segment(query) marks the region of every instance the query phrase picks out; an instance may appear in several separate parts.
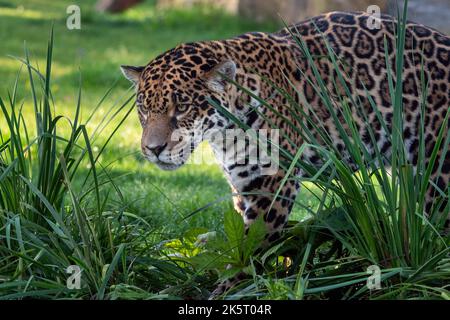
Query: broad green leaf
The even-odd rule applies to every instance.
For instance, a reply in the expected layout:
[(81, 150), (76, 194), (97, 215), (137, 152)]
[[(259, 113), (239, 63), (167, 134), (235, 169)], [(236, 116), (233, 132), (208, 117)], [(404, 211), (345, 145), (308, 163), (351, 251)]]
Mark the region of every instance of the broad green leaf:
[(241, 215), (235, 211), (229, 211), (225, 212), (224, 221), (224, 228), (228, 241), (229, 248), (233, 254), (233, 255), (236, 260), (240, 260), (241, 256), (245, 228), (243, 219)]

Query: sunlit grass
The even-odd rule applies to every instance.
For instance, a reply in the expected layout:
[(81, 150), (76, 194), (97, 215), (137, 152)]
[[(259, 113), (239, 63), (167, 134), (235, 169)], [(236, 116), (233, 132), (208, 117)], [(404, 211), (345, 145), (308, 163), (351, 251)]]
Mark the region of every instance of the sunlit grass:
[(36, 10), (32, 10), (26, 9), (21, 5), (17, 6), (19, 7), (13, 8), (1, 8), (0, 6), (0, 17), (14, 17), (20, 19), (43, 20), (47, 20), (51, 21), (51, 20), (56, 18), (57, 16), (55, 15), (47, 14), (44, 12)]

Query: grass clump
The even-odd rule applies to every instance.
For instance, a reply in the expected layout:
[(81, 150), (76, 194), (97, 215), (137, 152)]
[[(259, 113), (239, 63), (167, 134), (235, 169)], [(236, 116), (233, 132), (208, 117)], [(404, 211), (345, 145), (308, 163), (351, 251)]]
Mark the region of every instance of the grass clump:
[[(48, 47), (45, 72), (41, 73), (30, 61), (27, 49), (22, 62), (28, 76), (35, 121), (34, 125), (25, 121), (23, 105), (17, 95), (20, 78), (19, 71), (14, 87), (7, 100), (0, 99), (1, 121), (6, 123), (7, 130), (0, 130), (0, 295), (2, 299), (39, 298), (107, 299), (137, 297), (150, 299), (170, 296), (171, 292), (159, 294), (166, 284), (175, 284), (188, 279), (188, 273), (167, 260), (157, 260), (151, 256), (158, 251), (155, 230), (146, 220), (130, 211), (119, 187), (109, 169), (110, 164), (103, 164), (99, 159), (114, 135), (135, 107), (130, 102), (132, 97), (112, 107), (92, 133), (88, 133), (87, 126), (104, 101), (104, 96), (84, 123), (81, 117), (81, 90), (79, 90), (74, 119), (58, 115), (52, 98), (51, 83), (53, 40), (52, 33)], [(68, 270), (69, 266), (77, 266), (81, 271), (81, 287), (74, 290), (68, 284)], [(102, 136), (100, 148), (93, 150), (92, 145)]]

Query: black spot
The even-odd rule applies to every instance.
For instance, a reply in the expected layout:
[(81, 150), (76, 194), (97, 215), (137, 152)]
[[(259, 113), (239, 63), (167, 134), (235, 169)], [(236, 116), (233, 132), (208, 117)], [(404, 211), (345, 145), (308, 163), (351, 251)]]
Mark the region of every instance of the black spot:
[(264, 178), (262, 177), (258, 177), (253, 180), (246, 186), (244, 187), (242, 191), (244, 192), (248, 192), (256, 190), (259, 190), (264, 181)]
[(245, 178), (249, 176), (249, 172), (248, 171), (245, 171), (238, 173), (238, 176), (242, 178)]
[(270, 206), (271, 202), (271, 200), (269, 198), (265, 197), (262, 198), (257, 201), (257, 206), (262, 209), (265, 210)]
[(268, 213), (265, 214), (264, 219), (266, 222), (271, 223), (275, 220), (277, 214), (277, 210), (273, 208), (271, 209), (270, 209)]
[(280, 238), (280, 234), (277, 232), (275, 233), (274, 233), (269, 236), (268, 237), (267, 239), (269, 242), (270, 243), (274, 242)]
[(371, 90), (374, 88), (375, 84), (373, 78), (370, 74), (370, 72), (367, 64), (361, 63), (360, 62), (357, 66), (357, 78), (356, 85), (358, 89), (364, 90), (365, 87), (367, 90)]
[(409, 73), (405, 79), (402, 84), (403, 86), (403, 91), (405, 94), (409, 94), (414, 95), (418, 93), (415, 77), (413, 73)]
[(309, 157), (309, 161), (314, 165), (315, 165), (319, 164), (320, 160), (320, 158), (316, 155), (312, 155), (314, 156)]
[(253, 109), (252, 111), (247, 114), (247, 119), (246, 123), (250, 128), (254, 123), (259, 117), (258, 113)]
[(291, 197), (291, 190), (292, 189), (288, 188), (285, 193), (281, 202), (282, 207), (286, 207), (287, 206), (290, 201), (291, 203), (290, 195)]
[(414, 100), (409, 104), (408, 104), (410, 108), (410, 110), (414, 112), (415, 111), (418, 109), (419, 105), (418, 101)]
[(301, 81), (301, 74), (300, 70), (297, 69), (297, 70), (293, 72), (293, 77), (294, 75), (295, 80), (300, 81)]
[(442, 168), (442, 172), (443, 174), (447, 174), (450, 173), (450, 151), (447, 151), (444, 163)]
[(244, 201), (238, 201), (237, 203), (237, 207), (242, 211), (244, 211), (246, 208)]
[(326, 36), (326, 40), (336, 56), (339, 56), (341, 52), (341, 50), (340, 46), (337, 42), (333, 34), (332, 33), (328, 33)]
[(353, 41), (355, 33), (357, 29), (354, 27), (347, 27), (336, 25), (334, 26), (333, 27), (333, 31), (336, 35), (343, 45), (348, 47), (352, 46)]
[(436, 32), (434, 35), (435, 40), (440, 44), (450, 47), (450, 37), (448, 37), (442, 34)]
[(388, 141), (384, 143), (380, 151), (382, 155), (386, 154), (391, 148), (392, 144), (391, 146), (391, 142)]
[(246, 218), (250, 220), (253, 220), (257, 218), (257, 214), (253, 209), (249, 208), (245, 213)]
[(428, 29), (424, 27), (416, 25), (416, 26), (413, 27), (413, 30), (418, 37), (429, 37), (431, 35), (431, 31)]
[(354, 16), (350, 14), (342, 13), (334, 13), (330, 15), (330, 17), (331, 21), (337, 23), (349, 25), (354, 25), (356, 22)]
[(391, 100), (389, 88), (389, 85), (387, 77), (383, 77), (385, 78), (380, 82), (379, 89), (382, 102), (383, 106), (386, 107), (391, 107)]
[(274, 228), (277, 229), (281, 226), (286, 222), (286, 216), (284, 215), (279, 215), (276, 219), (274, 224)]
[(179, 59), (174, 62), (175, 65), (181, 65), (187, 62), (186, 59), (182, 58), (183, 59)]
[[(296, 36), (300, 35), (302, 36), (306, 36), (309, 34), (310, 28), (307, 26), (303, 24), (300, 24), (296, 25), (291, 29), (292, 35)], [(289, 31), (288, 33), (290, 34)]]
[(363, 59), (368, 58), (372, 56), (374, 51), (374, 42), (372, 38), (365, 32), (361, 30), (357, 33), (357, 38), (355, 48), (354, 48), (356, 56)]
[(438, 48), (437, 53), (437, 57), (440, 62), (445, 66), (449, 66), (450, 62), (450, 50), (443, 48)]
[(211, 66), (208, 64), (204, 64), (200, 66), (200, 69), (205, 72), (208, 72), (212, 70), (212, 66)]
[(386, 66), (384, 57), (381, 55), (379, 55), (373, 59), (372, 60), (371, 62), (372, 68), (374, 72), (377, 76), (381, 75), (382, 71), (386, 69)]
[(405, 50), (416, 50), (417, 48), (418, 41), (417, 40), (413, 33), (408, 29), (407, 29), (405, 33), (405, 42), (404, 46)]
[(389, 112), (385, 114), (385, 121), (388, 126), (392, 124), (393, 114), (392, 112)]
[(389, 55), (393, 52), (393, 43), (391, 37), (386, 35), (387, 34), (382, 34), (381, 36), (376, 39), (377, 47), (378, 47), (378, 51), (383, 54), (383, 61), (384, 59), (386, 48)]
[(307, 48), (311, 55), (315, 55), (317, 56), (322, 54), (318, 45), (318, 42), (314, 40), (307, 40), (306, 43)]
[(433, 202), (429, 201), (431, 202), (427, 202), (425, 206), (425, 212), (430, 213), (431, 213), (431, 209), (432, 209)]
[(431, 79), (435, 80), (439, 79), (440, 80), (444, 79), (445, 75), (445, 71), (439, 67), (435, 61), (431, 61), (427, 66), (429, 71), (431, 75)]
[(308, 81), (304, 81), (304, 85), (303, 92), (308, 103), (312, 103), (314, 100), (316, 96), (315, 90), (314, 88)]
[(437, 186), (440, 190), (445, 192), (446, 187), (447, 183), (446, 184), (442, 176), (441, 175), (438, 179), (436, 184)]
[(327, 21), (324, 19), (312, 19), (312, 21), (313, 27), (317, 34), (317, 31), (321, 33), (325, 32), (328, 29), (329, 25), (328, 21)]
[(423, 50), (423, 52), (427, 57), (432, 58), (434, 54), (435, 50), (435, 45), (433, 41), (429, 39), (422, 41), (420, 45), (420, 50)]
[(203, 60), (201, 57), (197, 56), (192, 56), (191, 59), (196, 65), (198, 65), (202, 64)]

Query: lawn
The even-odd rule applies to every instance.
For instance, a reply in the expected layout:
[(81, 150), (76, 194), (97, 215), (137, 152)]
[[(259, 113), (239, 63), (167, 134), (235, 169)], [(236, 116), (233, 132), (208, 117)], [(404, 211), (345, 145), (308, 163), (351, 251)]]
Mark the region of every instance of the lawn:
[[(158, 55), (182, 42), (226, 38), (249, 31), (272, 31), (278, 28), (272, 24), (260, 24), (232, 17), (212, 9), (165, 10), (158, 12), (151, 0), (119, 15), (100, 14), (95, 11), (93, 1), (77, 1), (81, 10), (81, 30), (67, 30), (66, 25), (66, 8), (72, 1), (31, 0), (24, 3), (18, 0), (8, 1), (2, 0), (0, 4), (0, 36), (2, 45), (0, 49), (0, 94), (4, 98), (13, 85), (21, 63), (12, 57), (24, 58), (24, 45), (29, 50), (32, 63), (43, 69), (45, 65), (46, 45), (53, 24), (55, 39), (52, 73), (52, 91), (57, 113), (73, 119), (80, 78), (82, 93), (82, 116), (86, 117), (112, 86), (112, 92), (88, 127), (92, 132), (111, 106), (131, 95), (129, 84), (121, 75), (119, 66), (123, 64), (140, 65), (145, 64)], [(162, 172), (153, 165), (145, 162), (140, 155), (139, 148), (141, 129), (134, 111), (120, 129), (101, 159), (102, 166), (110, 166), (111, 173), (122, 192), (127, 206), (127, 210), (146, 218), (161, 234), (162, 239), (170, 239), (193, 227), (204, 227), (211, 231), (221, 229), (223, 213), (232, 207), (230, 191), (218, 165), (188, 165), (176, 172)], [(26, 120), (31, 124), (33, 120), (29, 86), (26, 73), (22, 70), (18, 96), (24, 103)], [(192, 212), (219, 199), (223, 199), (213, 206), (197, 213), (186, 220), (182, 218)], [(305, 190), (299, 197), (306, 206), (315, 204), (312, 198)], [(299, 219), (306, 214), (299, 208), (294, 208), (293, 219)], [(208, 145), (202, 145), (202, 151), (212, 158)], [(0, 127), (5, 129), (5, 123), (0, 121)], [(98, 144), (103, 142), (100, 136)]]

